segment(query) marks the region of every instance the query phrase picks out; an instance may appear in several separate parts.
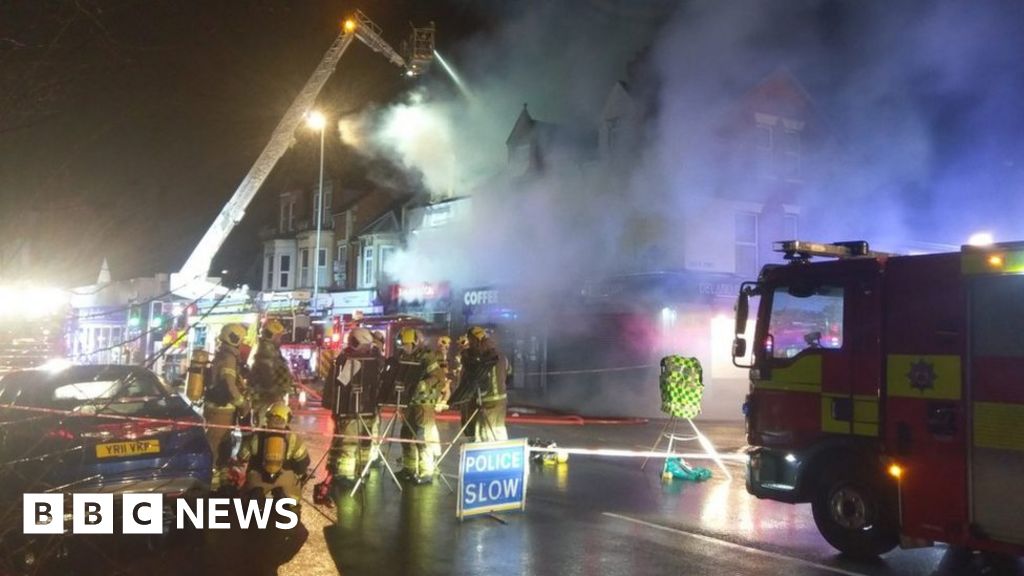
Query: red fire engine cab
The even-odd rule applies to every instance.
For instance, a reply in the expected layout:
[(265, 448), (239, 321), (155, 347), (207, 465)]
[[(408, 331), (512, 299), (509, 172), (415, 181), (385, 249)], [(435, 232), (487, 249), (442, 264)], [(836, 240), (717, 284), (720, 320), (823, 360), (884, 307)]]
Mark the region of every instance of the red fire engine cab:
[[(745, 407), (749, 455), (747, 490), (756, 497), (792, 503), (810, 502), (819, 533), (835, 548), (853, 557), (872, 557), (896, 547), (927, 546), (935, 542), (1020, 555), (1024, 552), (1024, 363), (1024, 242), (963, 247), (960, 252), (928, 255), (894, 256), (870, 251), (867, 242), (819, 243), (788, 241), (774, 244), (790, 263), (764, 266), (757, 281), (742, 285), (737, 303), (734, 363), (750, 369), (750, 390)], [(751, 350), (744, 336), (752, 298), (758, 300)]]

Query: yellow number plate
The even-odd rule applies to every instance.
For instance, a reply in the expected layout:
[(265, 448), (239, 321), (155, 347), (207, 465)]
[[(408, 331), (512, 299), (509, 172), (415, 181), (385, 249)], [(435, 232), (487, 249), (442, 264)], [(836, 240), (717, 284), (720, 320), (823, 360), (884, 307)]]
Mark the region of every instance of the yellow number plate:
[(159, 440), (140, 440), (138, 441), (132, 441), (100, 444), (96, 446), (96, 454), (97, 458), (112, 458), (132, 456), (143, 454), (155, 454), (160, 452), (160, 447)]

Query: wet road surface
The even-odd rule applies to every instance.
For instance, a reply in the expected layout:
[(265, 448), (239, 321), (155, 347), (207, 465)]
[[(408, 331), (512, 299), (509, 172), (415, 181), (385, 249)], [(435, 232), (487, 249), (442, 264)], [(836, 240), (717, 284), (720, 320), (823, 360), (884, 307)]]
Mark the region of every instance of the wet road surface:
[[(728, 482), (712, 463), (690, 462), (712, 468), (714, 478), (702, 483), (660, 480), (661, 461), (653, 461), (646, 471), (639, 470), (642, 459), (574, 456), (565, 464), (534, 464), (530, 471), (526, 511), (456, 520), (456, 496), (442, 484), (407, 486), (401, 494), (383, 469), (372, 470), (367, 486), (354, 496), (338, 495), (334, 509), (313, 510), (309, 502), (302, 516), (311, 536), (296, 558), (280, 568), (280, 574), (341, 574), (348, 576), (376, 574), (559, 574), (673, 574), (918, 575), (1023, 573), (1018, 563), (994, 568), (966, 555), (942, 547), (892, 552), (873, 563), (856, 562), (839, 556), (817, 533), (808, 506), (760, 501), (748, 495), (743, 487), (743, 468), (739, 462), (728, 464), (735, 478)], [(662, 424), (654, 422), (644, 425), (549, 426), (510, 426), (511, 437), (541, 437), (564, 447), (649, 449)], [(701, 426), (722, 453), (736, 453), (743, 448), (742, 423), (708, 423)], [(326, 430), (327, 422), (320, 413), (308, 412), (297, 418), (298, 429)], [(455, 487), (459, 454), (455, 450), (441, 466)], [(313, 435), (308, 440), (315, 463), (327, 444)], [(449, 439), (458, 429), (453, 423), (442, 423), (442, 439)], [(391, 462), (398, 458), (398, 445), (391, 450)]]

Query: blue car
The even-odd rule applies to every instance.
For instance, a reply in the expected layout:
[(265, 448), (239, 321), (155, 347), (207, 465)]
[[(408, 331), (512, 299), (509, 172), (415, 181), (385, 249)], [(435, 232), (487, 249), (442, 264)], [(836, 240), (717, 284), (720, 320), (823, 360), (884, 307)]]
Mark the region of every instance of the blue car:
[(139, 366), (93, 365), (73, 366), (58, 370), (28, 370), (9, 373), (0, 378), (0, 475), (3, 479), (0, 499), (19, 498), (23, 492), (99, 492), (121, 494), (128, 492), (162, 493), (167, 497), (194, 495), (208, 489), (212, 473), (212, 458), (200, 417), (187, 402), (150, 371)]

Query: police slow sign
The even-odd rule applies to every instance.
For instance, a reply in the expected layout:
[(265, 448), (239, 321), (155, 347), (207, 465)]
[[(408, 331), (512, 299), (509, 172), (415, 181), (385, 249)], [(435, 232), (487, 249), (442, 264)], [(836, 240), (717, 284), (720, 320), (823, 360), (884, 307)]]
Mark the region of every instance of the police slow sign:
[(462, 444), (459, 480), (459, 504), (457, 514), (460, 519), (470, 516), (500, 511), (525, 509), (528, 452), (526, 439)]

